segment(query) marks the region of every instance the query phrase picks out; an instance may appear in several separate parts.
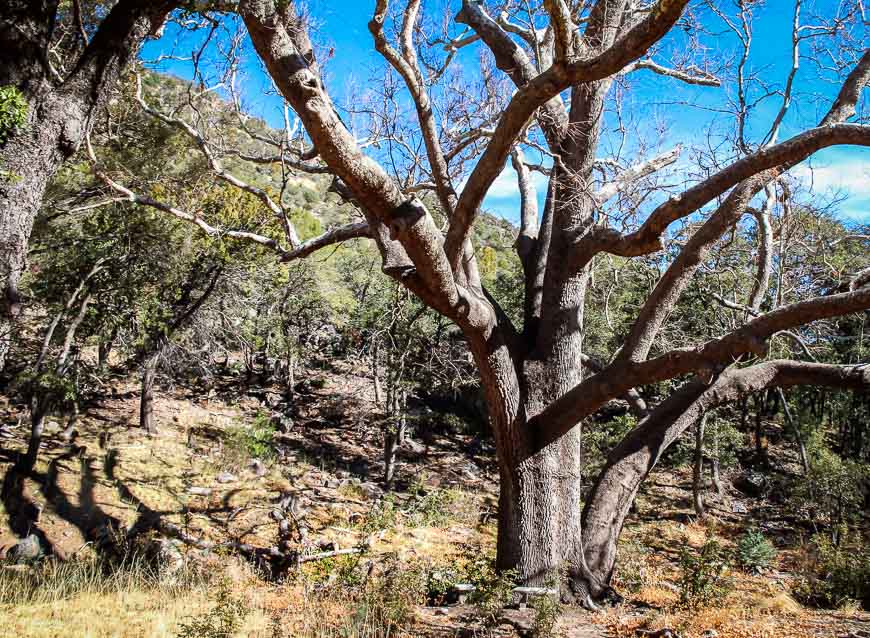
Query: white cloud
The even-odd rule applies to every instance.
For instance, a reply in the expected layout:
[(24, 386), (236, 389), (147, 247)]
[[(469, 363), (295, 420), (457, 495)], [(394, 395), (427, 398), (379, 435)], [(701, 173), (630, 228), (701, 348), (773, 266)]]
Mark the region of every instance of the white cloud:
[(839, 213), (844, 217), (863, 222), (870, 222), (870, 153), (865, 149), (837, 149), (817, 154), (811, 162), (804, 162), (790, 172), (816, 193), (836, 193), (846, 197), (839, 205)]
[[(510, 166), (506, 166), (493, 183), (490, 188), (487, 194), (487, 199), (495, 200), (514, 199), (518, 201), (519, 195), (519, 190), (516, 171)], [(531, 175), (532, 182), (539, 194), (547, 188), (547, 177), (539, 172), (532, 170)]]
[(839, 157), (831, 162), (811, 164), (804, 163), (795, 168), (791, 173), (817, 192), (824, 192), (832, 190), (844, 192), (853, 197), (862, 198), (870, 198), (870, 162), (860, 156), (856, 157)]

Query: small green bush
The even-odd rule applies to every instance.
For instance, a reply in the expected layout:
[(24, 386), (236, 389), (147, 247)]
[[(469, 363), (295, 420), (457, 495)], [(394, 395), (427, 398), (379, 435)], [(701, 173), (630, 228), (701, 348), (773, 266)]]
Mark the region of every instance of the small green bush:
[(19, 91), (17, 87), (9, 85), (0, 87), (0, 145), (4, 144), (10, 136), (22, 128), (27, 121), (28, 106), (27, 102), (23, 94)]
[(399, 515), (399, 510), (397, 504), (397, 498), (394, 494), (390, 493), (374, 503), (369, 511), (361, 522), (359, 526), (362, 531), (367, 533), (371, 533), (387, 529), (391, 529), (395, 527), (398, 521)]
[(749, 572), (760, 573), (769, 567), (775, 558), (777, 553), (772, 543), (758, 529), (752, 529), (743, 534), (737, 543), (736, 559), (741, 568)]
[(479, 552), (468, 556), (468, 561), (465, 567), (465, 578), (476, 587), (469, 597), (469, 602), (474, 606), (484, 625), (491, 626), (498, 624), (498, 618), (500, 611), (512, 601), (513, 593), (517, 578), (516, 570), (497, 571), (494, 562), (491, 557)]
[[(340, 573), (334, 578), (329, 578), (329, 587), (316, 586), (317, 598), (309, 600), (309, 608), (316, 611), (310, 616), (311, 623), (301, 632), (301, 636), (313, 638), (391, 638), (407, 635), (407, 630), (414, 620), (414, 608), (426, 601), (427, 569), (421, 564), (402, 565), (394, 554), (381, 563), (384, 569), (380, 576), (368, 578), (365, 574), (365, 566), (343, 561), (341, 565), (336, 566)], [(349, 615), (325, 616), (317, 609), (327, 600), (339, 601), (343, 607), (352, 610)]]
[(413, 504), (409, 512), (410, 522), (415, 527), (428, 526), (437, 527), (446, 525), (450, 521), (452, 513), (451, 507), (459, 500), (460, 493), (455, 490), (447, 490), (437, 489), (428, 492)]
[(631, 593), (638, 593), (646, 583), (648, 575), (649, 559), (651, 550), (640, 542), (634, 541), (627, 541), (620, 549), (619, 557), (616, 568), (616, 584)]
[(218, 581), (215, 593), (215, 605), (206, 613), (180, 625), (178, 638), (231, 638), (240, 628), (245, 617), (249, 614), (250, 610), (246, 604), (232, 595), (231, 584), (227, 578)]
[(734, 586), (728, 574), (732, 560), (730, 554), (712, 535), (708, 535), (702, 547), (698, 549), (691, 548), (686, 542), (681, 550), (679, 564), (681, 574), (678, 584), (681, 595), (681, 603), (691, 608), (707, 607), (716, 601), (721, 602)]
[(535, 617), (531, 632), (532, 638), (553, 638), (557, 637), (556, 626), (561, 610), (561, 607), (557, 599), (549, 595), (537, 597), (531, 604), (535, 612)]
[(870, 610), (870, 549), (859, 533), (849, 534), (845, 532), (839, 545), (833, 543), (827, 534), (817, 534), (812, 537), (804, 563), (801, 567), (799, 578), (794, 588), (794, 592), (797, 598), (808, 605), (830, 608), (839, 608), (853, 601), (861, 603), (865, 610)]
[(821, 433), (817, 432), (811, 435), (807, 443), (807, 449), (809, 460), (809, 472), (795, 481), (792, 488), (792, 496), (789, 503), (795, 513), (811, 521), (817, 526), (826, 526), (831, 532), (832, 540), (836, 541), (840, 529), (855, 522), (863, 511), (864, 487), (870, 476), (870, 466), (855, 461), (844, 459), (829, 448), (826, 444)]
[(265, 461), (274, 458), (275, 454), (274, 440), (275, 434), (275, 426), (267, 414), (258, 412), (250, 425), (233, 427), (226, 445), (241, 457), (239, 461), (244, 464), (251, 457), (260, 459)]

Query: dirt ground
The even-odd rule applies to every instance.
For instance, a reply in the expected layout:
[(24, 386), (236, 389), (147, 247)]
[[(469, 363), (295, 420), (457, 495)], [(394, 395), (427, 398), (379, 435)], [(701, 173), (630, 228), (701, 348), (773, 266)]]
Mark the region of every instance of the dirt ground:
[[(106, 533), (165, 520), (191, 537), (219, 546), (231, 543), (262, 548), (274, 547), (281, 532), (273, 510), (291, 496), (294, 516), (304, 523), (306, 549), (333, 551), (367, 546), (366, 558), (376, 564), (388, 560), (450, 566), (470, 551), (493, 551), (498, 479), (491, 446), (470, 434), (444, 432), (423, 437), (401, 459), (392, 502), (401, 514), (379, 531), (373, 524), (374, 504), (381, 500), (382, 442), (370, 381), (343, 363), (331, 370), (318, 371), (297, 395), (292, 427), (276, 436), (277, 454), (257, 468), (249, 453), (232, 442), (264, 413), (273, 397), (248, 392), (237, 380), (227, 378), (211, 393), (180, 387), (161, 389), (154, 409), (160, 435), (148, 438), (136, 426), (138, 399), (136, 383), (120, 377), (77, 424), (78, 435), (70, 442), (61, 437), (64, 423), (49, 418), (48, 433), (34, 477), (22, 479), (10, 470), (16, 453), (26, 447), (26, 415), (0, 396), (0, 418), (7, 426), (0, 447), (3, 499), (0, 509), (0, 554), (29, 533), (35, 533), (49, 552), (66, 559), (90, 553)], [(690, 476), (660, 471), (650, 478), (621, 542), (624, 569), (640, 572), (642, 585), (621, 603), (595, 612), (564, 609), (556, 630), (574, 638), (633, 636), (638, 629), (672, 628), (685, 637), (823, 637), (870, 636), (870, 614), (856, 610), (822, 611), (803, 608), (789, 595), (794, 548), (783, 533), (776, 568), (761, 577), (735, 572), (735, 589), (714, 607), (693, 611), (680, 608), (676, 584), (678, 551), (685, 544), (702, 545), (709, 523), (695, 522), (690, 505)], [(213, 603), (210, 592), (193, 587), (182, 598), (167, 590), (76, 596), (51, 604), (0, 605), (1, 634), (25, 636), (172, 636), (185, 619), (201, 613)], [(218, 561), (251, 607), (240, 636), (296, 635), (313, 609), (298, 578), (277, 584), (259, 577), (249, 563), (217, 551)], [(730, 488), (723, 497), (709, 496), (716, 534), (727, 546), (749, 525), (757, 504)], [(470, 607), (417, 607), (414, 627), (407, 635), (457, 636), (468, 635)], [(529, 609), (508, 611), (498, 635), (528, 634), (535, 612)], [(437, 511), (421, 511), (419, 494), (446, 494)]]

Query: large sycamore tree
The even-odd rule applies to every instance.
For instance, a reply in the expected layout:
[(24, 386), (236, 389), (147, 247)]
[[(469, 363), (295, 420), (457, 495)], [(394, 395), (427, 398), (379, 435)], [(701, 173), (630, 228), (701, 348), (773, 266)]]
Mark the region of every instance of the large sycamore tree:
[[(287, 244), (243, 230), (217, 228), (201, 215), (137, 193), (92, 157), (96, 175), (119, 195), (191, 222), (207, 233), (260, 243), (290, 260), (351, 238), (370, 237), (380, 252), (383, 271), (460, 328), (473, 355), (485, 394), (500, 470), (497, 566), (515, 569), (529, 584), (544, 584), (560, 573), (562, 598), (588, 604), (608, 593), (620, 532), (639, 487), (668, 446), (707, 411), (756, 391), (806, 384), (867, 390), (870, 368), (768, 357), (769, 339), (816, 321), (869, 310), (868, 271), (853, 272), (840, 287), (794, 303), (775, 304), (768, 293), (775, 264), (771, 209), (789, 200), (788, 171), (821, 149), (837, 145), (870, 145), (870, 128), (857, 111), (870, 76), (870, 54), (851, 28), (861, 29), (859, 6), (840, 5), (824, 20), (805, 22), (799, 1), (793, 7), (792, 60), (783, 85), (774, 91), (748, 65), (755, 3), (738, 0), (726, 11), (712, 2), (687, 10), (688, 0), (615, 0), (488, 3), (466, 0), (447, 6), (459, 12), (440, 23), (455, 36), (431, 37), (438, 15), (428, 15), (421, 0), (376, 0), (369, 26), (372, 42), (390, 70), (367, 105), (360, 102), (341, 117), (325, 86), (326, 64), (352, 64), (337, 51), (315, 48), (306, 9), (291, 0), (245, 0), (211, 5), (211, 10), (239, 16), (269, 76), (305, 130), (303, 145), (263, 138), (264, 155), (253, 159), (336, 176), (335, 189), (354, 205), (362, 219), (301, 242), (279, 201), (234, 176), (220, 161), (233, 153), (204, 127), (137, 97), (145, 111), (186, 131), (198, 144), (218, 178), (256, 194), (282, 220)], [(626, 165), (606, 160), (606, 111), (622, 78), (636, 71), (656, 74), (664, 91), (675, 81), (723, 91), (715, 74), (674, 43), (695, 29), (697, 12), (706, 12), (737, 45), (732, 68), (736, 89), (724, 102), (735, 125), (729, 143), (709, 144), (701, 176), (682, 192), (653, 189), (659, 196), (637, 195), (638, 185), (678, 159), (679, 149)], [(699, 335), (673, 350), (661, 336), (682, 295), (722, 241), (741, 224), (746, 215), (758, 226), (752, 289), (741, 299), (709, 299), (739, 309), (740, 322), (720, 335)], [(472, 233), (485, 196), (511, 160), (523, 203), (516, 247), (523, 268), (524, 300), (520, 326), (482, 286)], [(606, 358), (589, 356), (584, 339), (584, 313), (596, 259), (651, 260), (660, 272), (619, 347)], [(619, 398), (628, 401), (639, 423), (612, 451), (590, 491), (582, 490), (582, 430), (603, 406)], [(816, 124), (796, 133), (787, 123), (801, 92), (796, 79), (804, 53), (823, 51), (839, 82), (827, 98), (816, 95)], [(450, 72), (451, 61), (467, 46), (482, 51), (479, 74)], [(546, 203), (539, 211), (530, 169), (547, 175)], [(347, 124), (365, 113), (375, 123), (365, 142)], [(772, 108), (763, 128), (753, 114), (759, 88)], [(607, 204), (627, 194), (630, 210)], [(409, 119), (397, 106), (401, 99), (412, 105)], [(533, 153), (547, 160), (534, 165), (525, 158)]]

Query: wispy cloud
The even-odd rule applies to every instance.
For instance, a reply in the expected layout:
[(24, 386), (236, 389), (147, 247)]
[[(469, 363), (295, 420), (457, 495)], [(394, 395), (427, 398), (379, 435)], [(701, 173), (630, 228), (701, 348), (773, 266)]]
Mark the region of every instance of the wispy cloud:
[(862, 221), (870, 221), (870, 153), (865, 149), (840, 149), (819, 154), (810, 162), (804, 162), (790, 172), (816, 193), (823, 194), (837, 193), (846, 197), (840, 206), (840, 212), (843, 216)]

